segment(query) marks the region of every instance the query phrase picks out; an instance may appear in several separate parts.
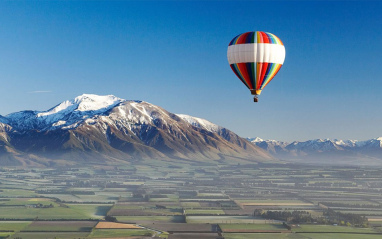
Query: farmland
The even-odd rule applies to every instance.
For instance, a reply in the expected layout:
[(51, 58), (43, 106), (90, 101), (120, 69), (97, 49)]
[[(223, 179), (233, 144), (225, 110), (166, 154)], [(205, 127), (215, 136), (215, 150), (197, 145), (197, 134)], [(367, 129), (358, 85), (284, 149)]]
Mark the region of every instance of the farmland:
[(122, 165), (91, 165), (87, 167), (39, 168), (30, 168), (4, 167), (0, 169), (0, 238), (147, 238), (189, 239), (196, 238), (224, 238), (229, 239), (252, 238), (318, 238), (378, 238), (382, 236), (382, 169), (362, 167), (333, 167), (285, 164), (249, 164), (223, 161), (202, 163), (170, 161), (137, 161)]

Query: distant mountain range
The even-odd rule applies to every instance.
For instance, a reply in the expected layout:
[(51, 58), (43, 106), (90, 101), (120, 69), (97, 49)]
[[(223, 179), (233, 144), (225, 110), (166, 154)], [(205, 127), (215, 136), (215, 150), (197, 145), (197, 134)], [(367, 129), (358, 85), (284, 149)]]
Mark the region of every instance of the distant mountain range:
[(270, 154), (227, 129), (214, 124), (206, 120), (186, 115), (176, 114), (171, 113), (160, 107), (143, 101), (134, 101), (121, 99), (112, 95), (104, 96), (85, 94), (71, 100), (65, 101), (46, 111), (21, 111), (4, 116), (0, 116), (0, 165), (18, 165), (51, 166), (59, 164), (120, 163), (133, 160), (150, 159), (170, 159), (200, 161), (209, 160), (238, 160), (261, 161), (275, 160)]
[(291, 143), (273, 140), (265, 140), (257, 137), (255, 138), (246, 138), (255, 145), (260, 147), (279, 159), (284, 160), (298, 162), (302, 162), (324, 164), (340, 164), (373, 165), (382, 165), (382, 137), (377, 138), (364, 141), (351, 140), (323, 139), (318, 139), (301, 142), (296, 141)]
[(382, 137), (364, 141), (319, 139), (300, 142), (296, 141), (291, 143), (272, 140), (263, 140), (259, 138), (250, 138), (244, 139), (227, 129), (200, 118), (182, 114), (173, 114), (158, 106), (142, 101), (125, 100), (111, 95), (104, 96), (85, 94), (71, 100), (65, 101), (46, 111), (21, 111), (4, 116), (0, 116), (0, 165), (17, 165), (48, 166), (74, 164), (117, 164), (141, 159), (201, 161), (212, 160), (231, 160), (259, 162), (275, 162), (279, 160), (290, 162), (322, 164), (382, 165)]

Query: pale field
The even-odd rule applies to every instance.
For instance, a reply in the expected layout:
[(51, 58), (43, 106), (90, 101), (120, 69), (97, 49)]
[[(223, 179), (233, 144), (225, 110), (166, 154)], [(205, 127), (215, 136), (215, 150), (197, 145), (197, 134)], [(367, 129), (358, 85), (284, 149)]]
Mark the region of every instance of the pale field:
[(371, 222), (382, 222), (382, 218), (368, 218), (368, 221)]
[(281, 223), (280, 221), (276, 220), (268, 220), (257, 218), (256, 218), (249, 216), (187, 216), (186, 219), (187, 223), (224, 223), (228, 224), (233, 223), (239, 223), (258, 224), (273, 223)]
[(144, 185), (145, 183), (145, 182), (131, 181), (129, 182), (123, 182), (123, 185)]
[(96, 226), (95, 228), (100, 229), (139, 229), (142, 227), (139, 227), (134, 224), (114, 223), (116, 222), (99, 222)]
[(246, 206), (311, 206), (315, 204), (307, 203), (288, 203), (274, 202), (271, 202), (267, 203), (240, 203), (241, 205)]

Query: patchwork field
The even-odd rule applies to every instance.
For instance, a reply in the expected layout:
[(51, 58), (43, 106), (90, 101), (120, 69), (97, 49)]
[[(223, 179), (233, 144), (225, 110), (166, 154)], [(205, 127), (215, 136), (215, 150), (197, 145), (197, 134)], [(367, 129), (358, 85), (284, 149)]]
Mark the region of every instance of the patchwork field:
[(151, 238), (213, 239), (270, 238), (310, 239), (333, 238), (355, 238), (366, 239), (382, 237), (382, 169), (374, 168), (320, 168), (296, 165), (280, 165), (233, 163), (222, 161), (211, 163), (189, 163), (149, 161), (135, 161), (131, 164), (120, 166), (92, 166), (81, 168), (39, 169), (1, 168), (0, 179), (0, 237), (17, 239), (70, 238), (136, 239)]

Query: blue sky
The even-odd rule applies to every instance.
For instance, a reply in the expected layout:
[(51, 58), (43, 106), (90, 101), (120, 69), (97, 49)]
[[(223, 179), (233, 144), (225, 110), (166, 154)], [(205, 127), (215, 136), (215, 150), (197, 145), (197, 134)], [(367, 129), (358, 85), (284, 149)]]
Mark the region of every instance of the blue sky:
[[(23, 110), (45, 110), (65, 100), (73, 98), (83, 93), (112, 94), (125, 99), (143, 100), (160, 106), (174, 113), (182, 113), (204, 118), (230, 129), (242, 136), (291, 141), (317, 138), (368, 139), (382, 136), (382, 67), (380, 67), (382, 51), (382, 3), (378, 1), (148, 1), (37, 1), (0, 1), (0, 115)], [(261, 94), (259, 103), (254, 104), (249, 91), (231, 71), (226, 58), (227, 45), (233, 37), (243, 32), (259, 30), (273, 33), (283, 41), (286, 48), (286, 60), (279, 73)]]

